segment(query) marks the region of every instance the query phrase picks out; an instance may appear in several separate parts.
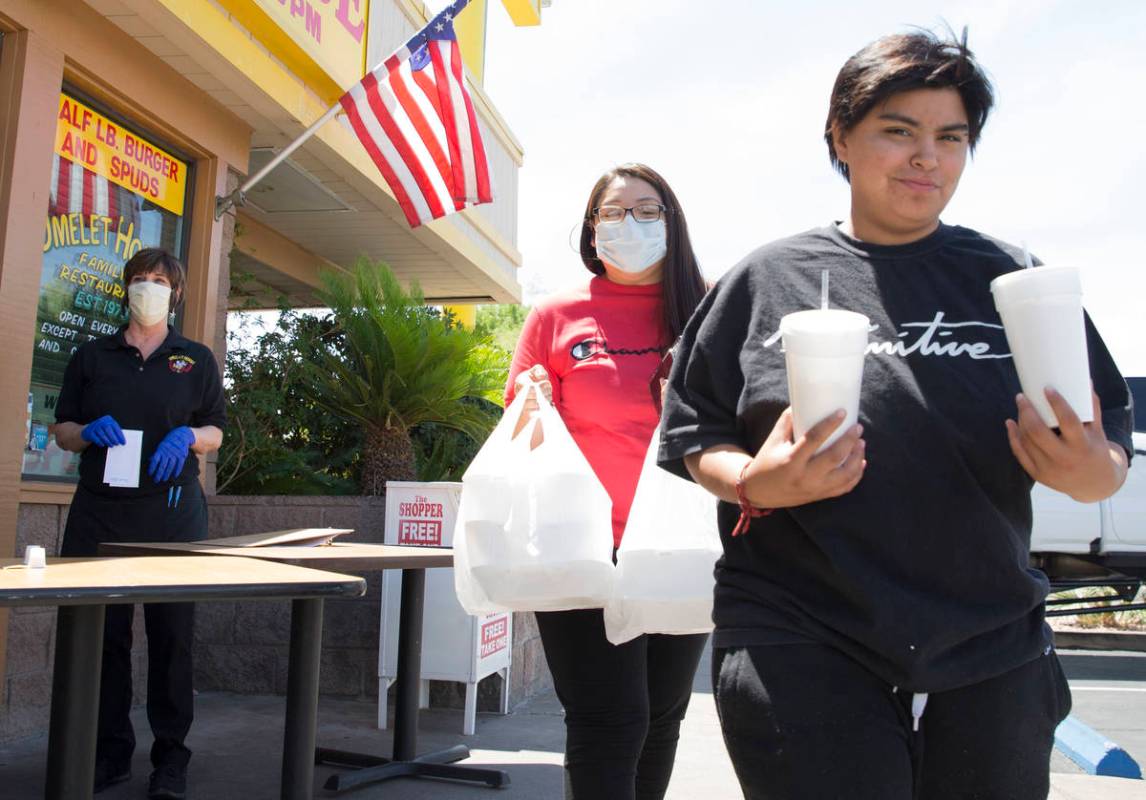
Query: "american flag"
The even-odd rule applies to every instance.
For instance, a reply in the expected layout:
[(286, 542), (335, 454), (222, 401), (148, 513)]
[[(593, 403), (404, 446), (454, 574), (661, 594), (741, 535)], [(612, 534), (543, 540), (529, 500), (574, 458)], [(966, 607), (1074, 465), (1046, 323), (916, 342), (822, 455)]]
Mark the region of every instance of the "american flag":
[(492, 202), (489, 170), (472, 100), (466, 90), (462, 62), (452, 21), (470, 0), (456, 0), (339, 100), (350, 124), (395, 195), (412, 228), (470, 205)]
[(52, 163), (52, 178), (49, 193), (49, 216), (65, 215), (71, 213), (79, 213), (85, 219), (91, 215), (107, 216), (113, 219), (118, 229), (121, 219), (125, 229), (130, 223), (138, 231), (140, 219), (140, 199), (130, 190), (113, 183), (82, 165), (55, 154)]

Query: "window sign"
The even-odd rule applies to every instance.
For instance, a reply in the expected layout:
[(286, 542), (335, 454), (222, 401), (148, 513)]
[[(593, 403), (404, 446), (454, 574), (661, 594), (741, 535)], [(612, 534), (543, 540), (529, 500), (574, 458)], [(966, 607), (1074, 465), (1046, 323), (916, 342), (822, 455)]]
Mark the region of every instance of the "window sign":
[(126, 293), (122, 283), (123, 266), (130, 257), (144, 247), (161, 246), (179, 257), (183, 257), (184, 207), (189, 186), (188, 163), (68, 94), (61, 94), (44, 237), (31, 381), (28, 393), (27, 439), (23, 463), (24, 479), (75, 481), (80, 456), (61, 450), (47, 431), (55, 419), (55, 406), (66, 365), (75, 349), (89, 340), (114, 333), (128, 320)]

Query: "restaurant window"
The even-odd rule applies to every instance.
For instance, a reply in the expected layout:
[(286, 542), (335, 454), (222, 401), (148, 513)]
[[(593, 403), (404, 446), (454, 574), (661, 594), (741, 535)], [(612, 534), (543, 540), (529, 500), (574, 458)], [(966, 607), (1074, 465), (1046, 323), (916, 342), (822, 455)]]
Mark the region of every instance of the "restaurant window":
[(65, 91), (60, 97), (43, 245), (31, 381), (28, 389), (27, 438), (22, 467), (23, 479), (71, 482), (76, 481), (79, 455), (60, 449), (49, 434), (66, 365), (75, 349), (89, 340), (116, 332), (129, 319), (122, 275), (125, 262), (143, 247), (162, 247), (185, 261), (186, 225), (185, 206), (191, 188), (190, 164), (76, 93)]

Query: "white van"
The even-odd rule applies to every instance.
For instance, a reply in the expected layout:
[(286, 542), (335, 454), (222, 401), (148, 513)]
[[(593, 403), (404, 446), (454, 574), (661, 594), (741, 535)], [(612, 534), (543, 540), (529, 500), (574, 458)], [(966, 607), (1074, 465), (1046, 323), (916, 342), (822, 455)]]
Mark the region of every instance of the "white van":
[(1078, 503), (1067, 496), (1037, 484), (1032, 492), (1033, 526), (1031, 545), (1031, 563), (1048, 574), (1053, 582), (1124, 576), (1146, 579), (1146, 376), (1126, 379), (1134, 399), (1135, 412), (1133, 440), (1135, 453), (1126, 482), (1116, 494), (1104, 501), (1088, 504)]

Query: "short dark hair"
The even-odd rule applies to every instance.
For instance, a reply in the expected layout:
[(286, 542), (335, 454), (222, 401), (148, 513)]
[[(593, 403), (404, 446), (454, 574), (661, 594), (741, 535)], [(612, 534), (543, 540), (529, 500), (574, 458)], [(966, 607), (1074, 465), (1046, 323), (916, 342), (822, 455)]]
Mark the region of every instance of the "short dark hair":
[(847, 164), (839, 160), (833, 141), (833, 129), (848, 133), (874, 108), (893, 95), (922, 88), (933, 89), (953, 88), (959, 93), (969, 120), (969, 149), (973, 152), (994, 102), (994, 90), (990, 80), (967, 46), (967, 28), (961, 35), (957, 40), (952, 30), (949, 39), (942, 39), (931, 31), (921, 30), (910, 33), (889, 35), (872, 42), (848, 59), (838, 74), (834, 85), (824, 134), (833, 167), (850, 180)]
[(182, 297), (186, 281), (186, 269), (178, 259), (162, 248), (143, 248), (133, 255), (125, 264), (122, 278), (125, 290), (136, 275), (157, 272), (164, 274), (171, 283), (171, 306), (173, 310)]
[(618, 177), (630, 177), (646, 181), (656, 189), (664, 206), (667, 236), (667, 249), (662, 278), (662, 326), (668, 340), (663, 344), (667, 347), (676, 341), (691, 315), (707, 291), (707, 285), (701, 273), (691, 243), (686, 220), (678, 199), (665, 179), (649, 166), (638, 163), (627, 163), (608, 170), (595, 182), (588, 199), (580, 233), (580, 254), (585, 267), (596, 275), (603, 275), (605, 270), (594, 245), (593, 213), (611, 182)]

